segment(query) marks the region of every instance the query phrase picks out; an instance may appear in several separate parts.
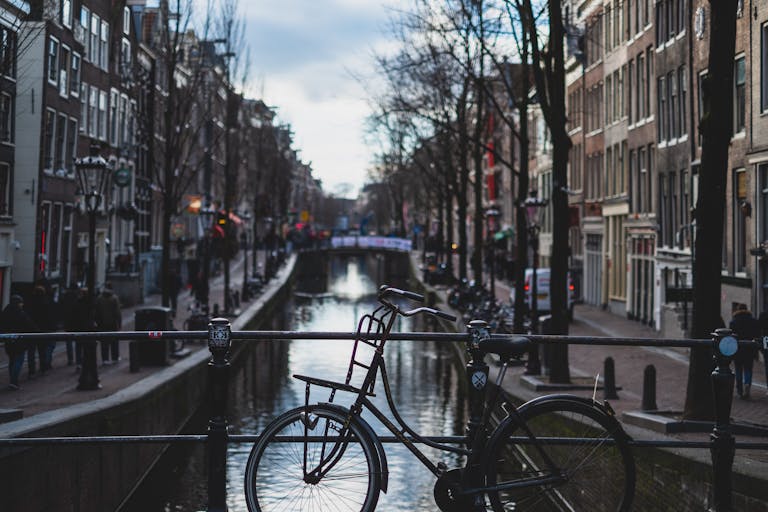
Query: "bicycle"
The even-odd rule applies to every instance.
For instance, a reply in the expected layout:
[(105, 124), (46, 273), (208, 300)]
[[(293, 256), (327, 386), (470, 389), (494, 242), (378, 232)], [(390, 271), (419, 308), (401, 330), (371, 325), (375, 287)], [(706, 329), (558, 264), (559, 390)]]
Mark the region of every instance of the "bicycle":
[[(501, 386), (509, 360), (527, 354), (530, 342), (526, 337), (491, 337), (486, 322), (472, 321), (467, 346), (471, 359), (467, 366), (470, 383), (470, 417), (463, 445), (457, 446), (439, 443), (419, 435), (400, 417), (392, 398), (382, 352), (397, 315), (412, 316), (423, 312), (456, 321), (453, 316), (426, 306), (404, 311), (391, 300), (395, 297), (420, 301), (424, 298), (415, 293), (384, 286), (378, 292), (379, 307), (360, 318), (345, 383), (300, 375), (293, 376), (306, 383), (304, 405), (277, 416), (265, 429), (250, 453), (244, 477), (248, 511), (311, 510), (375, 510), (381, 492), (387, 492), (388, 468), (383, 444), (360, 413), (366, 408), (438, 478), (433, 491), (435, 501), (441, 511), (522, 510), (572, 510), (625, 511), (631, 508), (635, 482), (635, 468), (628, 437), (606, 403), (570, 395), (540, 396), (518, 407), (504, 397)], [(417, 444), (464, 455), (464, 467), (448, 469), (444, 463), (430, 461)], [(490, 353), (499, 355), (502, 362), (487, 404), (485, 399), (489, 368), (483, 358)], [(373, 395), (378, 372), (381, 378), (393, 421), (367, 399)], [(311, 386), (331, 389), (328, 402), (310, 404)], [(356, 395), (350, 408), (332, 402), (338, 390)], [(506, 414), (490, 432), (492, 418), (500, 405)], [(361, 385), (352, 385), (356, 367), (365, 371)], [(364, 351), (372, 354), (370, 365), (361, 361)]]

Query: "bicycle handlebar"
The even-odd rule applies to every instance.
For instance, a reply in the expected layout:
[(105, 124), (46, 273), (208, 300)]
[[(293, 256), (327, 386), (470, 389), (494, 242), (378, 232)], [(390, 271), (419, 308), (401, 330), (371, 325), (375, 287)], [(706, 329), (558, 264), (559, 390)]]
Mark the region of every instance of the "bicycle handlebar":
[(397, 295), (419, 302), (424, 302), (424, 296), (420, 294), (413, 292), (392, 287), (386, 285), (382, 285), (379, 289), (378, 297), (381, 299), (391, 294)]
[(448, 313), (433, 308), (425, 307), (420, 307), (415, 309), (407, 311), (399, 311), (404, 316), (412, 316), (416, 314), (423, 313), (428, 313), (442, 318), (451, 321), (456, 321), (457, 317)]

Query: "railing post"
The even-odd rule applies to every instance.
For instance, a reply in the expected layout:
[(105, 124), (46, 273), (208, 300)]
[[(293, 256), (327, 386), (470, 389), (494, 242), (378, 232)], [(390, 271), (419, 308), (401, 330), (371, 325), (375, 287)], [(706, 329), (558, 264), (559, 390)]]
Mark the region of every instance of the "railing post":
[(212, 357), (208, 364), (209, 370), (209, 377), (210, 415), (208, 429), (208, 512), (227, 512), (226, 497), (226, 468), (228, 433), (226, 414), (227, 396), (230, 364), (227, 357), (231, 346), (231, 330), (229, 321), (224, 318), (213, 318), (208, 325), (209, 336), (208, 344)]
[(644, 370), (642, 400), (641, 410), (646, 411), (654, 411), (658, 409), (656, 398), (656, 371), (654, 365), (647, 365)]
[(713, 343), (714, 361), (716, 366), (712, 373), (712, 381), (715, 412), (715, 426), (711, 435), (711, 454), (713, 469), (713, 510), (717, 512), (728, 512), (732, 511), (731, 490), (731, 474), (735, 451), (735, 441), (731, 432), (730, 417), (735, 377), (730, 368), (730, 361), (738, 349), (738, 341), (733, 337), (730, 329), (720, 328), (713, 333)]
[(604, 391), (603, 395), (604, 399), (619, 399), (617, 392), (615, 378), (615, 365), (612, 357), (607, 357), (604, 361)]

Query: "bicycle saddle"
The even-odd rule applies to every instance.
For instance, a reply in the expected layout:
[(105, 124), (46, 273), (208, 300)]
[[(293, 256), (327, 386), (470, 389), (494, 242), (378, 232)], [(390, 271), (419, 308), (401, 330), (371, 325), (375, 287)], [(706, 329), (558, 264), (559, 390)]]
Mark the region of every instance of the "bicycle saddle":
[(479, 345), (479, 349), (486, 353), (491, 353), (496, 354), (503, 358), (513, 358), (518, 359), (528, 351), (532, 342), (527, 337), (519, 336), (513, 337), (483, 339)]

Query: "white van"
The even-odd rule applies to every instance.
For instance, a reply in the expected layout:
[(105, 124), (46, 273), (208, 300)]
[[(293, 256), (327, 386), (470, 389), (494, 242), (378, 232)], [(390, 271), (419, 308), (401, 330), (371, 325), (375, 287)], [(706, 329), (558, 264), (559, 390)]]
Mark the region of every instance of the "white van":
[[(538, 268), (536, 272), (537, 278), (537, 309), (540, 314), (546, 314), (551, 311), (550, 296), (550, 279), (551, 273), (550, 268)], [(529, 310), (532, 306), (533, 276), (533, 269), (528, 267), (525, 271), (525, 282), (524, 286), (526, 301)], [(569, 320), (573, 320), (573, 311), (575, 295), (575, 288), (569, 271), (567, 278), (568, 288), (568, 314)], [(514, 296), (515, 292), (514, 287), (510, 291), (510, 302), (514, 307)]]

